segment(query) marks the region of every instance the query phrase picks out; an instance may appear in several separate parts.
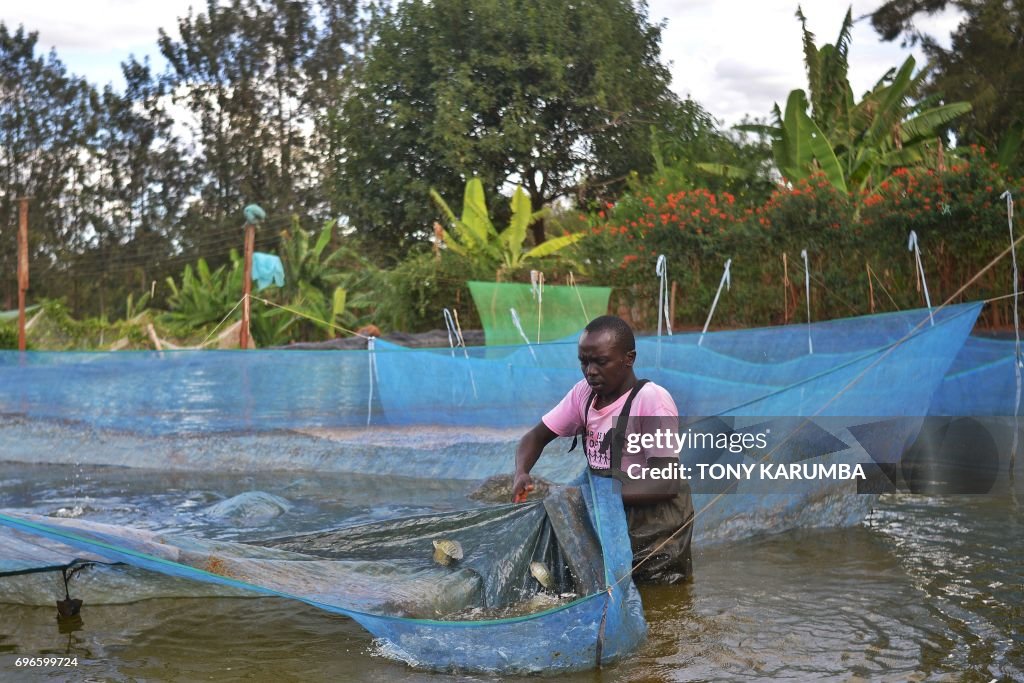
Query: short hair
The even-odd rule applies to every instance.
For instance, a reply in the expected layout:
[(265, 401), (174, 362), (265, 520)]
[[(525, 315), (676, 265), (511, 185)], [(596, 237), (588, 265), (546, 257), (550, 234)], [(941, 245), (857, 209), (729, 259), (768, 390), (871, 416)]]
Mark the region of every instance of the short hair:
[(617, 316), (609, 315), (605, 315), (594, 319), (586, 325), (585, 331), (589, 333), (594, 333), (607, 331), (611, 334), (616, 344), (623, 352), (627, 352), (635, 350), (635, 339), (633, 331), (629, 324)]

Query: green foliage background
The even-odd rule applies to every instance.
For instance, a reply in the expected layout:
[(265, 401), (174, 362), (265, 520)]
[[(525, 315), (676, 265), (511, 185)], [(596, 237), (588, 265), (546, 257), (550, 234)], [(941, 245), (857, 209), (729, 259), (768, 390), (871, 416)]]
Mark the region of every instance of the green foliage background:
[[(17, 197), (30, 195), (31, 300), (49, 302), (34, 341), (42, 348), (103, 347), (115, 340), (147, 346), (146, 326), (183, 343), (201, 342), (220, 321), (235, 322), (240, 291), (241, 206), (258, 201), (270, 215), (257, 234), (257, 249), (283, 256), (287, 285), (260, 294), (275, 305), (254, 304), (253, 333), (260, 345), (324, 339), (371, 322), (386, 331), (440, 328), (442, 307), (455, 307), (467, 328), (476, 324), (465, 282), (473, 278), (528, 282), (530, 268), (542, 270), (551, 284), (567, 281), (614, 286), (612, 312), (622, 311), (641, 326), (654, 326), (654, 258), (664, 252), (677, 285), (677, 325), (700, 326), (728, 258), (736, 285), (719, 306), (717, 325), (739, 326), (798, 321), (802, 305), (800, 249), (808, 249), (813, 277), (812, 316), (817, 319), (921, 304), (906, 234), (917, 231), (935, 301), (950, 295), (1006, 246), (1003, 191), (1022, 188), (1024, 123), (1013, 107), (1021, 60), (1024, 7), (992, 0), (888, 0), (871, 17), (884, 36), (923, 42), (929, 70), (908, 59), (858, 99), (848, 85), (853, 18), (847, 16), (834, 43), (819, 46), (800, 11), (807, 82), (778, 107), (727, 131), (696, 101), (675, 97), (661, 55), (661, 31), (643, 4), (622, 0), (398, 0), (386, 4), (313, 0), (211, 0), (159, 33), (157, 46), (168, 65), (161, 70), (132, 58), (123, 64), (125, 88), (99, 87), (69, 72), (56, 53), (43, 53), (32, 30), (0, 26), (0, 246), (0, 309), (14, 308)], [(523, 244), (490, 258), (431, 240), (435, 221), (457, 236), (459, 224), (429, 198), (431, 190), (452, 203), (472, 177), (481, 179), (492, 245)], [(948, 49), (913, 25), (922, 12), (953, 5), (964, 12)], [(1007, 266), (1002, 263), (966, 294), (977, 299), (1008, 292)], [(572, 241), (585, 234), (571, 249), (522, 262), (533, 246)], [(528, 235), (520, 240), (527, 202), (503, 200), (517, 184), (529, 201)], [(1006, 304), (986, 308), (985, 324), (1007, 325)]]

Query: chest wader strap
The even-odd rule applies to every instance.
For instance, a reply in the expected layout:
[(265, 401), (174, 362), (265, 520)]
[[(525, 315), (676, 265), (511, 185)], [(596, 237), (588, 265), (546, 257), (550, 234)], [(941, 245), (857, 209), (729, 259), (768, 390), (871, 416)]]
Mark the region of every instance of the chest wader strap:
[(592, 390), (585, 405), (582, 432), (574, 434), (572, 443), (567, 452), (572, 452), (576, 447), (579, 439), (582, 435), (584, 442), (584, 454), (586, 454), (585, 447), (585, 443), (587, 431), (587, 419), (590, 407), (596, 399), (597, 394), (596, 391)]
[[(621, 463), (622, 453), (625, 446), (628, 423), (634, 399), (639, 392), (650, 380), (640, 379), (630, 392), (619, 416), (616, 425), (612, 430), (610, 446), (611, 451), (610, 466), (607, 470), (597, 470), (592, 468), (592, 472), (605, 476), (616, 476), (621, 469)], [(585, 441), (587, 433), (587, 420), (590, 408), (596, 398), (596, 392), (592, 392), (588, 399), (584, 413), (584, 421), (582, 434)], [(576, 447), (579, 433), (573, 437), (570, 453)], [(584, 452), (586, 455), (586, 448), (584, 444)]]
[(628, 421), (630, 416), (633, 400), (642, 388), (650, 381), (642, 378), (636, 384), (628, 397), (618, 418), (611, 443), (610, 476), (618, 476), (621, 472), (621, 464), (622, 454), (624, 450), (627, 436)]

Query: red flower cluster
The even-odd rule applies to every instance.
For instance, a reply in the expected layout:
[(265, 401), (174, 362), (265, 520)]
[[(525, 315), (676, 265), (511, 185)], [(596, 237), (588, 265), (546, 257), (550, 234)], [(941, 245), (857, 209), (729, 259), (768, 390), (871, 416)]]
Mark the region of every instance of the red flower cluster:
[(735, 197), (727, 192), (717, 195), (705, 189), (674, 191), (656, 199), (650, 195), (628, 198), (616, 207), (615, 218), (620, 218), (595, 229), (595, 233), (619, 234), (631, 238), (645, 239), (650, 234), (667, 229), (702, 235), (716, 229), (721, 233), (739, 221), (732, 209), (735, 203)]

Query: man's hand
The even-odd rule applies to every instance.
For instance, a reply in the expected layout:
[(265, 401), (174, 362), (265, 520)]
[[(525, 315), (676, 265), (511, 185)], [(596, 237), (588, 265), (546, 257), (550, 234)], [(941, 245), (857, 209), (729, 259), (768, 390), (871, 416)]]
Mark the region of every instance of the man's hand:
[(535, 487), (529, 473), (536, 463), (544, 447), (558, 436), (548, 428), (542, 421), (538, 424), (523, 436), (518, 445), (515, 460), (515, 474), (512, 493), (512, 502), (525, 502), (527, 494)]
[(519, 503), (525, 502), (530, 491), (534, 490), (534, 484), (532, 479), (528, 473), (521, 472), (516, 474), (513, 484), (512, 493), (512, 503)]

